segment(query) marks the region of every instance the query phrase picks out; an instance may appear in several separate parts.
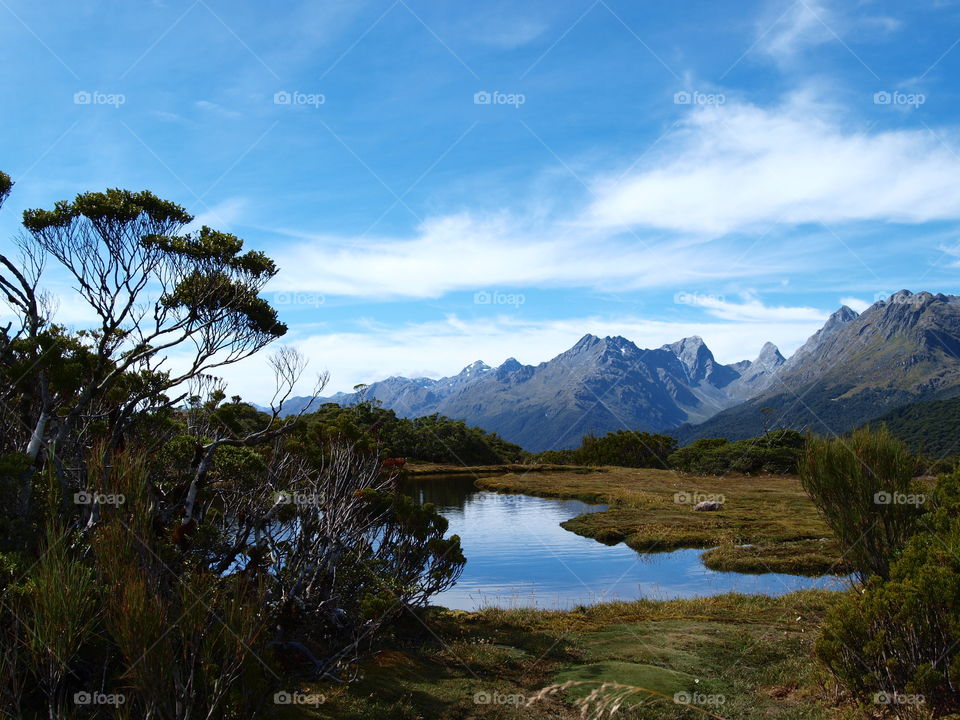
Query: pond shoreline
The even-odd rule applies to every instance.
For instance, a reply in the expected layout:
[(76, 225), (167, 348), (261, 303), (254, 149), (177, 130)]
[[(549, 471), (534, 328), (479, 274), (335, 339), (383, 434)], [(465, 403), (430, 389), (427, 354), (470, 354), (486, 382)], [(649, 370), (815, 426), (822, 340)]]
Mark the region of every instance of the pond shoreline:
[[(513, 493), (534, 497), (566, 499), (610, 506), (605, 512), (580, 515), (561, 522), (563, 529), (608, 545), (623, 543), (640, 554), (686, 549), (708, 549), (702, 561), (710, 570), (751, 574), (777, 573), (813, 577), (848, 574), (850, 568), (842, 561), (839, 546), (800, 486), (797, 476), (773, 475), (743, 476), (691, 476), (668, 470), (638, 468), (516, 465), (461, 467), (434, 465), (410, 473), (411, 479), (456, 475), (473, 476), (477, 487), (500, 493)], [(721, 512), (694, 513), (690, 504), (676, 502), (679, 495), (695, 497), (699, 495), (723, 496), (726, 501)]]
[[(405, 491), (422, 503), (431, 503), (450, 521), (449, 534), (458, 534), (468, 563), (458, 584), (434, 599), (435, 604), (470, 611), (490, 604), (505, 607), (531, 606), (560, 610), (579, 604), (601, 603), (615, 599), (630, 601), (640, 598), (665, 599), (716, 595), (727, 592), (772, 595), (809, 588), (824, 588), (835, 580), (831, 572), (821, 579), (761, 568), (757, 572), (719, 571), (703, 562), (704, 554), (716, 551), (710, 543), (693, 547), (659, 547), (649, 553), (625, 543), (600, 543), (585, 533), (570, 532), (570, 526), (616, 510), (592, 495), (593, 505), (579, 499), (488, 489), (487, 484), (501, 481), (505, 476), (478, 479), (462, 474), (409, 477), (403, 481)], [(750, 548), (742, 548), (743, 553), (757, 552)]]

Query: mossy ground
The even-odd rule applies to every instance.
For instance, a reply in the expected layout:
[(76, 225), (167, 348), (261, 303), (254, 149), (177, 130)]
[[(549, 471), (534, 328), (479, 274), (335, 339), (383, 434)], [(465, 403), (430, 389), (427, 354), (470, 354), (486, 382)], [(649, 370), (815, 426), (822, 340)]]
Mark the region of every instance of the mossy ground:
[[(642, 706), (616, 716), (628, 720), (643, 718), (665, 720), (708, 716), (672, 701), (677, 692), (712, 703), (699, 708), (730, 720), (762, 717), (783, 720), (847, 717), (847, 713), (831, 706), (837, 696), (812, 656), (812, 644), (823, 615), (840, 595), (823, 591), (805, 591), (775, 598), (732, 594), (703, 599), (615, 603), (579, 608), (569, 612), (489, 609), (474, 613), (430, 609), (410, 637), (400, 640), (362, 664), (363, 680), (348, 686), (319, 685), (311, 689), (325, 693), (328, 702), (315, 710), (304, 709), (303, 717), (322, 717), (337, 720), (414, 720), (579, 718), (574, 702), (602, 682), (616, 682), (650, 689), (632, 699)], [(526, 707), (525, 702), (546, 686), (573, 680), (589, 684), (568, 689)]]
[[(756, 573), (779, 572), (813, 575), (846, 573), (848, 569), (843, 563), (838, 546), (795, 476), (765, 475), (690, 476), (666, 470), (609, 467), (599, 472), (539, 472), (527, 474), (512, 473), (478, 479), (480, 485), (488, 489), (549, 497), (567, 497), (611, 506), (604, 512), (585, 514), (563, 522), (564, 529), (611, 544), (622, 542), (640, 552), (666, 551), (681, 548), (717, 548), (704, 556), (704, 562), (710, 569)], [(692, 503), (676, 502), (680, 500), (724, 496), (723, 510), (711, 512), (694, 512)]]

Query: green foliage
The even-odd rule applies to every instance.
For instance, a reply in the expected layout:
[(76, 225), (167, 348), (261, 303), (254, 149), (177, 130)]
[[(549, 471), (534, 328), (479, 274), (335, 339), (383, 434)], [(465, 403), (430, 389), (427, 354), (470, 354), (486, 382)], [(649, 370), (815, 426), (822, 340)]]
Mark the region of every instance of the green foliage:
[(941, 478), (935, 493), (936, 509), (925, 514), (917, 524), (918, 532), (907, 542), (898, 558), (890, 565), (889, 580), (874, 576), (861, 591), (847, 594), (844, 602), (828, 615), (816, 647), (818, 656), (850, 691), (865, 700), (878, 693), (895, 704), (915, 704), (937, 716), (960, 706), (960, 607), (960, 474)]
[(0, 207), (8, 196), (11, 191), (14, 184), (9, 175), (1, 171), (0, 172)]
[(667, 457), (675, 450), (676, 440), (668, 435), (621, 430), (599, 437), (591, 433), (583, 437), (579, 448), (539, 453), (535, 458), (537, 462), (549, 464), (566, 464), (600, 466), (605, 465), (626, 467), (667, 468)]
[(913, 531), (923, 497), (922, 488), (917, 487), (914, 481), (915, 460), (905, 445), (885, 431), (856, 430), (848, 437), (829, 438), (809, 437), (801, 468), (801, 482), (843, 548), (845, 556), (859, 577), (864, 580), (874, 574), (887, 578), (890, 564)]
[(521, 462), (528, 454), (519, 446), (504, 440), (498, 435), (436, 414), (417, 418), (399, 418), (392, 410), (384, 409), (374, 402), (367, 401), (344, 407), (332, 403), (326, 404), (303, 419), (322, 440), (344, 439), (370, 451), (376, 447), (385, 457), (398, 457), (429, 462), (463, 465), (483, 465)]
[(172, 202), (163, 200), (148, 191), (136, 192), (118, 189), (109, 189), (104, 192), (91, 192), (78, 195), (73, 202), (58, 201), (52, 210), (33, 209), (24, 212), (23, 225), (32, 232), (40, 232), (69, 226), (78, 218), (83, 217), (100, 226), (113, 222), (132, 223), (145, 216), (150, 222), (165, 226), (183, 225), (192, 221), (192, 216), (182, 207)]
[[(279, 687), (278, 659), (304, 675), (348, 678), (358, 659), (409, 608), (418, 608), (457, 579), (465, 561), (457, 537), (444, 537), (448, 522), (434, 510), (398, 493), (377, 452), (386, 446), (396, 455), (451, 461), (496, 462), (523, 452), (493, 435), (438, 417), (403, 422), (371, 404), (319, 414), (305, 421), (264, 414), (227, 393), (208, 371), (250, 356), (287, 330), (260, 292), (278, 268), (261, 252), (244, 252), (240, 238), (205, 227), (193, 234), (177, 234), (193, 219), (181, 206), (148, 193), (113, 189), (24, 213), (23, 261), (19, 265), (0, 254), (0, 287), (18, 318), (0, 331), (0, 502), (9, 510), (0, 521), (0, 716), (21, 718), (136, 717), (222, 720), (273, 714), (269, 701)], [(92, 329), (71, 333), (49, 321), (39, 284), (44, 258), (56, 259), (95, 318)], [(271, 360), (279, 395), (293, 387), (305, 365), (295, 352), (281, 350)], [(88, 707), (72, 700), (77, 692), (124, 697), (121, 707)], [(13, 185), (0, 172), (0, 204)], [(178, 370), (166, 364), (174, 353), (181, 357)]]
[(874, 427), (886, 426), (892, 435), (905, 442), (912, 451), (942, 458), (949, 455), (956, 456), (960, 453), (960, 445), (956, 442), (960, 436), (960, 396), (946, 400), (926, 401), (910, 403), (894, 409), (870, 421), (869, 426)]
[[(23, 453), (14, 452), (0, 455), (0, 507), (11, 509), (21, 507), (25, 504), (22, 495), (25, 491), (23, 479), (29, 470), (30, 464), (29, 460)], [(27, 515), (16, 512), (7, 512), (0, 515), (0, 553), (22, 553), (36, 540), (36, 513), (32, 512)], [(0, 575), (0, 588), (4, 587), (5, 583), (2, 572)], [(14, 561), (12, 556), (9, 561)]]
[(70, 536), (55, 523), (50, 521), (37, 563), (31, 570), (28, 588), (25, 594), (22, 610), (17, 614), (23, 624), (24, 635), (27, 639), (31, 671), (44, 692), (51, 718), (64, 716), (68, 700), (66, 685), (68, 676), (74, 673), (78, 657), (90, 644), (94, 638), (99, 609), (94, 570), (68, 550)]
[(731, 442), (723, 438), (705, 438), (697, 440), (671, 454), (668, 459), (673, 468), (689, 473), (720, 475), (728, 473), (740, 473), (747, 474), (758, 473), (789, 474), (797, 472), (798, 463), (803, 451), (805, 440), (803, 434), (790, 430), (776, 430), (756, 438)]

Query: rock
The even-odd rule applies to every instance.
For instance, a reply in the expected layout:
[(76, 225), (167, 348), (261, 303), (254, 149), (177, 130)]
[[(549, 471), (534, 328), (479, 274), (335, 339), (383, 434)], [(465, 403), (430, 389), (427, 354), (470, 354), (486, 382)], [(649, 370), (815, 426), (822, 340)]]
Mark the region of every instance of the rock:
[(694, 507), (694, 511), (717, 511), (723, 509), (723, 503), (716, 501), (702, 501)]

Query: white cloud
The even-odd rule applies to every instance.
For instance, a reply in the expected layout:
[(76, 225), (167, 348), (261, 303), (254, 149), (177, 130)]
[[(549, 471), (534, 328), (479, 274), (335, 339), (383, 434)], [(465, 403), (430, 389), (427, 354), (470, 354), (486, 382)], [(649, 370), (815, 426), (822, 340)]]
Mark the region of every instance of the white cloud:
[(845, 305), (857, 312), (861, 313), (869, 307), (873, 303), (854, 297), (842, 297), (840, 300), (841, 305)]
[(768, 54), (781, 61), (790, 59), (805, 47), (819, 45), (835, 38), (837, 19), (824, 3), (817, 0), (788, 0), (785, 11), (782, 4), (778, 4), (772, 19), (768, 15), (758, 25), (758, 47)]
[(784, 0), (773, 4), (757, 23), (755, 47), (781, 65), (791, 65), (800, 57), (804, 50), (817, 47), (827, 43), (835, 43), (862, 62), (848, 43), (856, 39), (877, 39), (899, 30), (904, 23), (892, 16), (870, 14), (872, 3), (837, 3), (824, 0)]
[(810, 322), (823, 324), (829, 315), (811, 307), (766, 306), (756, 297), (749, 295), (744, 296), (741, 303), (727, 301), (724, 297), (691, 294), (689, 304), (706, 309), (709, 314), (718, 318), (734, 322)]
[(618, 237), (608, 231), (598, 233), (584, 227), (558, 221), (534, 224), (504, 215), (480, 218), (465, 214), (435, 218), (424, 223), (415, 237), (408, 239), (384, 238), (352, 244), (341, 238), (319, 237), (309, 243), (299, 243), (273, 252), (282, 270), (270, 289), (280, 291), (318, 291), (330, 296), (435, 298), (449, 292), (509, 287), (590, 287), (607, 290), (623, 290), (691, 284), (717, 283), (733, 278), (755, 278), (800, 267), (805, 249), (760, 247), (747, 259), (721, 245), (693, 244), (678, 240), (657, 241), (637, 236)]
[(802, 93), (771, 109), (738, 103), (695, 109), (655, 163), (624, 178), (607, 177), (596, 183), (597, 198), (587, 217), (601, 227), (642, 226), (714, 236), (732, 232), (761, 229), (778, 222), (790, 225), (866, 221), (914, 223), (960, 217), (960, 186), (954, 180), (960, 172), (960, 157), (946, 150), (940, 140), (927, 130), (900, 130), (869, 133), (860, 128), (846, 129), (839, 122), (837, 110)]
[[(272, 251), (282, 270), (271, 289), (370, 298), (436, 298), (450, 292), (509, 287), (587, 287), (604, 291), (665, 287), (717, 286), (724, 281), (800, 273), (820, 264), (811, 242), (783, 243), (764, 236), (767, 231), (823, 223), (830, 226), (856, 222), (915, 223), (960, 218), (960, 158), (942, 146), (955, 140), (947, 131), (899, 130), (869, 133), (847, 123), (838, 109), (802, 92), (769, 109), (743, 103), (694, 108), (679, 129), (661, 143), (663, 149), (623, 176), (607, 170), (592, 182), (593, 198), (569, 203), (565, 211), (544, 212), (544, 197), (528, 198), (528, 209), (484, 215), (468, 212), (430, 217), (409, 236), (356, 239), (291, 232), (299, 241), (284, 243)], [(752, 233), (757, 240), (746, 254), (737, 233)], [(236, 203), (220, 211), (234, 217), (242, 206)]]
[(196, 213), (194, 221), (187, 226), (186, 231), (195, 231), (206, 225), (218, 230), (229, 232), (232, 225), (239, 221), (247, 205), (246, 198), (235, 197), (226, 199), (211, 207), (201, 203), (198, 212), (194, 207), (190, 210)]

